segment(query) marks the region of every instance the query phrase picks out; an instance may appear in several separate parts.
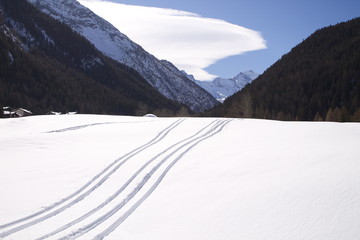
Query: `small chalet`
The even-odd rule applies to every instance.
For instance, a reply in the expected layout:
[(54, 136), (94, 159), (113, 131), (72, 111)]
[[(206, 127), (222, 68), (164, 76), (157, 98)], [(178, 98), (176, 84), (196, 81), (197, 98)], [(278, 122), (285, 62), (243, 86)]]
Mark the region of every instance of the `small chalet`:
[(31, 111), (21, 108), (16, 108), (16, 109), (9, 107), (3, 107), (3, 115), (5, 118), (22, 117), (29, 116), (33, 114)]
[(46, 114), (48, 115), (60, 115), (63, 113), (59, 112), (51, 111)]
[(16, 117), (16, 114), (11, 107), (3, 107), (3, 116), (6, 118)]

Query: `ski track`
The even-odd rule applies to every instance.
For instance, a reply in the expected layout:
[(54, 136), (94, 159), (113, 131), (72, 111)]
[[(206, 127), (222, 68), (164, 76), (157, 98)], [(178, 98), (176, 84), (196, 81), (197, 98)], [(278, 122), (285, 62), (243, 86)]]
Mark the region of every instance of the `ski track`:
[[(174, 129), (184, 121), (187, 119), (179, 119), (165, 128), (159, 133), (151, 140), (145, 144), (133, 150), (128, 153), (117, 159), (89, 181), (79, 189), (73, 193), (59, 201), (49, 206), (45, 207), (40, 211), (20, 219), (1, 225), (0, 229), (4, 229), (10, 227), (14, 225), (19, 224), (37, 217), (48, 212), (73, 198), (77, 196), (98, 179), (104, 175), (105, 175), (102, 179), (89, 190), (84, 193), (71, 202), (55, 211), (44, 216), (38, 218), (29, 222), (0, 233), (0, 238), (2, 238), (25, 229), (56, 215), (80, 201), (101, 185), (129, 159), (162, 140)], [(110, 170), (113, 166), (114, 168)], [(93, 124), (87, 125), (89, 126)]]
[(184, 151), (175, 159), (168, 166), (157, 180), (147, 192), (127, 211), (117, 220), (111, 225), (106, 229), (95, 237), (94, 240), (101, 240), (103, 239), (111, 233), (118, 227), (149, 197), (159, 185), (174, 165), (187, 153), (197, 145), (203, 141), (208, 139), (217, 134), (221, 132), (225, 126), (231, 122), (233, 120), (223, 120), (223, 122), (219, 125), (208, 135), (203, 138), (201, 138), (196, 141), (191, 145)]
[(71, 131), (79, 130), (84, 128), (97, 126), (102, 125), (119, 124), (139, 123), (145, 123), (152, 122), (154, 121), (138, 121), (134, 122), (113, 122), (95, 123), (82, 125), (70, 127), (62, 129), (55, 130), (44, 132), (47, 133), (61, 133)]
[(215, 123), (219, 121), (220, 120), (215, 120), (203, 128), (195, 134), (176, 143), (166, 149), (155, 156), (149, 160), (134, 173), (122, 186), (119, 190), (118, 190), (105, 201), (99, 205), (95, 208), (78, 218), (66, 224), (52, 232), (45, 235), (41, 237), (36, 239), (37, 240), (42, 240), (50, 237), (65, 230), (78, 223), (79, 223), (92, 215), (101, 209), (108, 204), (122, 193), (129, 184), (148, 166), (158, 158), (173, 148), (174, 148), (184, 142), (190, 140), (198, 135), (207, 128)]
[[(79, 217), (68, 222), (52, 231), (35, 239), (38, 240), (43, 240), (58, 234), (83, 221), (102, 209), (114, 200), (119, 199), (119, 195), (124, 192), (126, 194), (122, 200), (109, 210), (95, 219), (81, 227), (74, 230), (60, 239), (75, 239), (82, 236), (91, 231), (101, 224), (106, 221), (112, 221), (107, 228), (97, 235), (94, 239), (103, 239), (110, 234), (126, 220), (156, 189), (174, 165), (187, 153), (198, 144), (221, 132), (225, 126), (233, 120), (213, 120), (196, 133), (174, 143), (170, 146), (164, 146), (164, 149), (148, 160), (114, 193), (104, 201), (94, 208)], [(0, 233), (0, 239), (4, 238), (18, 232), (33, 226), (59, 214), (72, 207), (76, 208), (75, 204), (79, 203), (107, 181), (118, 169), (130, 159), (152, 146), (161, 141), (173, 130), (179, 126), (185, 119), (178, 119), (162, 130), (152, 139), (148, 142), (138, 147), (115, 160), (79, 189), (57, 202), (50, 205), (35, 213), (6, 224), (0, 225), (0, 229), (8, 229)], [(45, 133), (59, 133), (77, 130), (88, 127), (111, 124), (117, 124), (122, 122), (103, 122), (83, 125), (50, 131)], [(140, 177), (139, 182), (131, 189), (124, 191), (137, 177)], [(109, 219), (121, 210), (127, 205), (124, 213), (116, 219)], [(157, 171), (159, 176), (153, 183), (147, 184)], [(128, 204), (136, 195), (139, 199), (131, 206)], [(147, 171), (146, 169), (152, 163), (157, 164)], [(149, 184), (145, 193), (139, 191)], [(164, 165), (163, 170), (158, 170)]]
[(73, 131), (81, 129), (88, 127), (90, 127), (102, 125), (119, 124), (122, 122), (106, 122), (104, 123), (97, 123), (82, 125), (71, 127), (66, 128), (62, 129), (54, 130), (46, 132), (44, 133), (61, 133), (69, 131)]
[[(166, 175), (170, 170), (184, 155), (201, 142), (213, 136), (222, 131), (222, 129), (232, 120), (222, 120), (205, 133), (197, 137), (196, 136), (199, 132), (191, 137), (192, 139), (186, 143), (182, 145), (169, 154), (143, 177), (143, 179), (122, 202), (114, 207), (114, 208), (91, 223), (59, 239), (62, 240), (71, 239), (75, 239), (87, 233), (108, 219), (124, 207), (144, 186), (155, 172), (169, 159), (179, 152), (180, 153), (168, 166), (162, 173), (156, 181), (150, 188), (136, 203), (108, 228), (95, 237), (95, 239), (103, 239), (113, 231), (135, 211), (154, 191)], [(178, 145), (185, 141), (180, 141), (177, 145)], [(200, 132), (204, 130), (203, 128)], [(186, 148), (189, 144), (190, 146)], [(184, 150), (181, 152), (179, 151)]]

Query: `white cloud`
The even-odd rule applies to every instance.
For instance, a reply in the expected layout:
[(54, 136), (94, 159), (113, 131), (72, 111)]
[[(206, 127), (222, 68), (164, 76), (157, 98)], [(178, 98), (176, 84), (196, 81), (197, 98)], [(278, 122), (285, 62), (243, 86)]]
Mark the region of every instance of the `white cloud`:
[(208, 73), (204, 69), (221, 59), (231, 56), (238, 55), (250, 51), (262, 49), (266, 48), (266, 43), (259, 32), (226, 22), (222, 20), (202, 17), (196, 14), (172, 9), (168, 9), (128, 5), (98, 0), (78, 0), (79, 2), (93, 11), (98, 15), (110, 22), (122, 32), (158, 58), (168, 60), (175, 64), (178, 68), (194, 75), (196, 79), (203, 80), (209, 80), (217, 77)]

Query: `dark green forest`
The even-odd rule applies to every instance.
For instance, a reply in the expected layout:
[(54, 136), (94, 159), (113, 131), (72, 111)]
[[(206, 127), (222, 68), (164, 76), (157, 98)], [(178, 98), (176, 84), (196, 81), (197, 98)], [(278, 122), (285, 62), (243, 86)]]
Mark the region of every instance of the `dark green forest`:
[[(141, 115), (151, 112), (161, 116), (187, 115), (189, 111), (186, 107), (165, 98), (146, 82), (136, 71), (105, 56), (83, 37), (64, 24), (42, 13), (25, 0), (0, 0), (0, 106), (22, 107), (30, 110), (36, 114), (44, 114), (50, 111), (64, 112), (75, 111), (82, 113)], [(238, 117), (247, 117), (265, 119), (319, 121), (360, 121), (360, 17), (346, 22), (318, 30), (275, 63), (254, 81), (239, 92), (228, 98), (224, 103), (207, 112), (203, 116)]]
[(360, 121), (360, 17), (350, 21), (327, 27), (317, 31), (285, 55), (255, 80), (241, 91), (227, 99), (224, 104), (213, 109), (208, 115), (234, 117), (248, 117), (283, 120), (301, 120), (310, 121), (314, 120), (341, 121)]
[(165, 115), (174, 115), (180, 111), (184, 111), (184, 106), (167, 99), (150, 86), (136, 71), (105, 56), (101, 53), (89, 42), (64, 24), (42, 13), (25, 0), (0, 0), (0, 106), (22, 107), (30, 110), (36, 114), (43, 114), (49, 111), (58, 111), (62, 112), (75, 111), (86, 113), (140, 115), (150, 112), (161, 113)]

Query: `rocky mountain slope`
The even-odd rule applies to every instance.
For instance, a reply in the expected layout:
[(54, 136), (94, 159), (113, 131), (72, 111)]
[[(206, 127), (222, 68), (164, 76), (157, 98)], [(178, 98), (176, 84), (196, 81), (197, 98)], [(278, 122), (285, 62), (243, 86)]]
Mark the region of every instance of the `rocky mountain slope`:
[(108, 22), (96, 15), (90, 10), (74, 0), (28, 0), (43, 12), (68, 25), (75, 31), (82, 35), (95, 45), (95, 47), (108, 56), (115, 60), (135, 69), (154, 87), (162, 94), (168, 98), (179, 102), (185, 104), (195, 111), (202, 111), (212, 107), (218, 103), (212, 96), (187, 78), (185, 74), (178, 70), (175, 66), (168, 62), (159, 60), (152, 55), (146, 52), (142, 47), (135, 43)]
[(194, 79), (197, 84), (209, 92), (214, 97), (220, 102), (224, 102), (225, 99), (244, 88), (246, 85), (250, 83), (260, 75), (250, 70), (248, 71), (242, 72), (240, 73), (236, 76), (232, 78), (223, 78), (219, 77), (215, 79), (212, 81), (199, 81)]
[(80, 113), (99, 113), (137, 115), (160, 111), (171, 115), (182, 108), (179, 104), (167, 99), (156, 90), (142, 77), (134, 70), (109, 58), (96, 49), (90, 42), (67, 26), (43, 13), (25, 0), (10, 1), (6, 0), (0, 0), (0, 106), (24, 107), (36, 114), (44, 114), (50, 111), (57, 111), (61, 112), (76, 111)]

